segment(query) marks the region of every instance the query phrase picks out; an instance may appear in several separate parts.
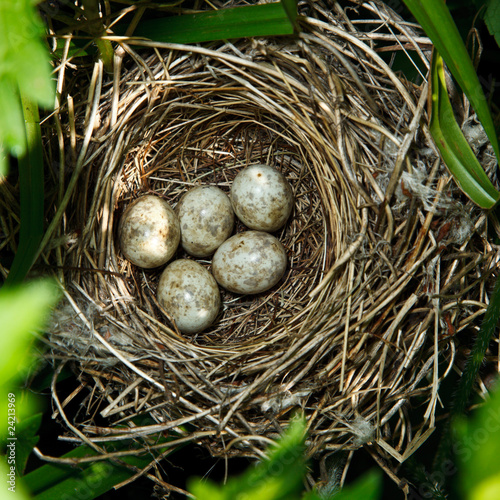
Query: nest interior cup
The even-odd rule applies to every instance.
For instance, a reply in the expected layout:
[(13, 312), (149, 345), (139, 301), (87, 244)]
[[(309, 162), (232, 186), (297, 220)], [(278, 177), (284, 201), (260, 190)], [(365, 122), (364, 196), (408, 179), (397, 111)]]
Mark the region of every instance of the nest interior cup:
[[(121, 60), (114, 79), (107, 80), (99, 64), (94, 68), (88, 109), (76, 117), (78, 136), (92, 138), (78, 143), (81, 148), (75, 171), (79, 181), (66, 211), (69, 226), (83, 228), (77, 238), (65, 247), (63, 263), (69, 270), (63, 277), (69, 302), (55, 314), (51, 340), (56, 351), (77, 360), (79, 371), (100, 386), (101, 415), (123, 421), (145, 412), (165, 429), (179, 430), (182, 423), (193, 425), (192, 440), (204, 443), (213, 454), (258, 456), (267, 443), (258, 437), (275, 437), (286, 425), (293, 411), (302, 408), (309, 423), (309, 454), (342, 448), (355, 449), (367, 442), (378, 442), (386, 453), (401, 461), (422, 442), (433, 425), (438, 383), (452, 368), (455, 350), (448, 320), (464, 331), (485, 298), (466, 284), (479, 277), (461, 273), (460, 269), (494, 265), (483, 238), (484, 213), (467, 205), (437, 156), (427, 131), (419, 128), (424, 109), (423, 87), (402, 80), (381, 56), (390, 36), (374, 29), (388, 23), (398, 31), (398, 40), (413, 45), (424, 67), (431, 47), (412, 26), (399, 25), (400, 17), (375, 1), (356, 12), (369, 28), (357, 32), (345, 12), (335, 17), (318, 3), (303, 14), (298, 38), (244, 40), (195, 46), (121, 44)], [(284, 227), (274, 233), (286, 250), (289, 263), (284, 277), (270, 290), (254, 296), (233, 294), (221, 289), (222, 309), (213, 325), (198, 335), (181, 335), (156, 301), (156, 289), (161, 269), (138, 269), (124, 258), (118, 245), (117, 228), (121, 214), (136, 197), (154, 193), (175, 207), (185, 192), (198, 184), (216, 186), (229, 195), (232, 180), (244, 167), (256, 163), (270, 164), (285, 175), (294, 192), (294, 210)], [(407, 403), (418, 397), (427, 409), (420, 429), (415, 435), (408, 431)], [(179, 247), (175, 258), (191, 258)], [(210, 270), (210, 258), (197, 260)], [(456, 296), (469, 303), (464, 311)], [(245, 230), (240, 223), (233, 232)]]

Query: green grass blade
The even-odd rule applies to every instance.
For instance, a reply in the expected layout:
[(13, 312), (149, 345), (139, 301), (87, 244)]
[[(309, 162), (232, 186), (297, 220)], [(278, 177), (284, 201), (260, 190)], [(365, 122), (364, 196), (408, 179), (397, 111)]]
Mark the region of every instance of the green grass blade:
[(491, 295), (489, 304), (474, 344), (471, 351), (462, 375), (460, 379), (451, 409), (451, 413), (452, 417), (463, 414), (465, 411), (473, 390), (473, 387), (480, 369), (483, 364), (489, 344), (494, 335), (500, 319), (500, 277), (497, 277), (494, 289)]
[[(73, 491), (78, 498), (96, 498), (112, 488), (117, 484), (129, 478), (135, 473), (134, 469), (141, 470), (148, 466), (153, 459), (153, 451), (148, 453), (143, 451), (118, 457), (119, 463), (106, 460), (88, 460), (83, 463), (80, 459), (98, 457), (98, 452), (87, 445), (80, 445), (64, 455), (60, 458), (70, 462), (74, 461), (75, 467), (70, 464), (48, 463), (23, 476), (22, 481), (36, 500), (50, 500), (54, 498), (64, 498), (68, 491)], [(171, 454), (186, 445), (167, 446), (173, 437), (154, 436), (154, 446), (166, 444), (156, 449), (154, 454), (157, 456), (167, 451)], [(108, 452), (130, 451), (132, 445), (131, 438), (112, 442), (100, 443), (100, 446)], [(149, 425), (153, 423), (149, 417), (140, 417), (133, 419), (137, 426)]]
[(193, 14), (187, 14), (144, 21), (139, 24), (133, 35), (151, 39), (160, 42), (187, 44), (217, 40), (249, 37), (283, 35), (294, 34), (296, 14), (296, 5), (295, 0), (284, 0), (280, 2), (223, 9), (216, 11), (210, 11)]
[(500, 152), (498, 139), (488, 104), (471, 60), (457, 28), (446, 5), (444, 0), (403, 0), (414, 16), (432, 41), (470, 102), (483, 126), (495, 152), (497, 158), (500, 158)]
[[(49, 488), (33, 497), (36, 500), (51, 500), (65, 498), (69, 491), (77, 498), (83, 498), (90, 499), (97, 498), (109, 491), (116, 485), (132, 476), (133, 472), (126, 468), (112, 465), (108, 462), (95, 462), (81, 469), (73, 469), (69, 475), (60, 481), (55, 483)], [(29, 487), (30, 483), (25, 483)], [(50, 469), (53, 471), (54, 467)]]
[(44, 217), (43, 161), (43, 157), (38, 107), (30, 98), (22, 98), (22, 104), (25, 122), (26, 136), (28, 148), (26, 153), (19, 158), (19, 175), (21, 210), (21, 217), (18, 248), (8, 276), (4, 285), (10, 285), (20, 282), (24, 279), (31, 268), (41, 240), (43, 235)]
[[(77, 467), (73, 467), (69, 465), (50, 463), (44, 465), (23, 476), (23, 481), (35, 498), (43, 498), (50, 494), (54, 494), (66, 485), (72, 483), (76, 484), (85, 482), (86, 474), (94, 474), (99, 471), (88, 471), (85, 475), (85, 470), (90, 468), (90, 462)], [(78, 459), (89, 457), (97, 456), (97, 452), (90, 447), (82, 445), (65, 454), (62, 459), (74, 459), (76, 464)], [(109, 489), (121, 480), (119, 480), (110, 485)], [(127, 477), (131, 476), (130, 472)], [(59, 498), (55, 496), (52, 498)]]
[(440, 471), (443, 463), (453, 461), (455, 457), (451, 456), (452, 452), (460, 453), (460, 450), (455, 446), (456, 438), (454, 427), (459, 419), (465, 414), (480, 369), (483, 364), (489, 344), (494, 336), (500, 317), (500, 275), (496, 281), (494, 289), (487, 309), (485, 315), (464, 369), (459, 381), (450, 409), (450, 416), (445, 427), (434, 461), (434, 471)]
[[(61, 464), (46, 464), (23, 476), (22, 480), (33, 496), (34, 500), (51, 500), (57, 498), (64, 498), (70, 490), (75, 496), (89, 498), (96, 498), (110, 490), (117, 484), (131, 477), (135, 472), (124, 465), (101, 460), (82, 464), (77, 467)], [(120, 461), (139, 470), (143, 469), (151, 462), (152, 457), (149, 453), (141, 456), (133, 455), (121, 456)], [(64, 455), (62, 459), (75, 459), (75, 465), (78, 459), (97, 456), (97, 452), (89, 447), (82, 445)], [(108, 451), (118, 451), (129, 447), (130, 441), (123, 441), (116, 444), (111, 444), (107, 447)]]
[(495, 188), (482, 168), (469, 145), (456, 121), (448, 94), (445, 80), (443, 60), (435, 49), (431, 67), (431, 84), (432, 110), (430, 124), (430, 130), (444, 160), (450, 171), (462, 190), (471, 200), (482, 208), (489, 209), (493, 207), (500, 198), (500, 194)]
[[(77, 476), (80, 470), (68, 466), (56, 464), (45, 464), (23, 476), (23, 481), (34, 496), (39, 494), (62, 482), (72, 476)], [(91, 455), (95, 455), (95, 452), (90, 447), (80, 446), (65, 454), (63, 458), (80, 458)]]
[(4, 395), (0, 402), (0, 413), (5, 416), (0, 422), (0, 447), (5, 452), (4, 459), (0, 461), (0, 471), (6, 480), (6, 494), (0, 498), (6, 498), (10, 495), (21, 500), (29, 498), (22, 484), (16, 484), (15, 477), (21, 474), (31, 450), (38, 438), (36, 434), (41, 420), (41, 413), (36, 414), (36, 404), (31, 397), (19, 388), (32, 364), (32, 353), (31, 346), (33, 342), (32, 331), (43, 328), (49, 309), (54, 306), (59, 296), (55, 282), (48, 280), (38, 280), (19, 286), (0, 289), (0, 393)]
[(305, 444), (306, 423), (304, 418), (300, 416), (292, 419), (289, 427), (280, 439), (277, 445), (268, 450), (268, 457), (249, 469), (239, 477), (230, 478), (224, 485), (220, 486), (208, 480), (194, 479), (189, 480), (189, 490), (199, 500), (232, 500), (238, 498), (243, 498), (265, 500), (298, 500), (298, 494), (301, 488), (304, 475), (306, 471), (305, 456)]
[(382, 475), (380, 470), (372, 469), (367, 472), (362, 476), (358, 478), (352, 483), (345, 486), (340, 490), (335, 491), (331, 493), (327, 493), (321, 492), (321, 494), (316, 491), (311, 491), (304, 494), (300, 500), (379, 500), (382, 496)]
[(25, 469), (28, 459), (34, 447), (38, 444), (39, 438), (38, 434), (42, 420), (42, 413), (39, 412), (24, 419), (20, 420), (16, 427), (16, 436), (17, 440), (16, 447), (16, 464), (17, 470), (23, 473)]

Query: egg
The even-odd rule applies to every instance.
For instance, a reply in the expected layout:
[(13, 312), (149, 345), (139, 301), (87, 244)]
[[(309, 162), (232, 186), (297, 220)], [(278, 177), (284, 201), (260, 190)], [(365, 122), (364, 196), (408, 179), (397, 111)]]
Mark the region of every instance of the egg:
[(132, 263), (143, 268), (153, 268), (163, 265), (171, 259), (178, 247), (180, 240), (180, 227), (178, 218), (174, 210), (165, 200), (153, 195), (146, 195), (137, 199), (129, 205), (122, 215), (118, 228), (119, 242), (123, 255)]
[(213, 254), (218, 247), (230, 236), (234, 223), (234, 213), (228, 196), (220, 189), (214, 186), (197, 186), (187, 192), (182, 198), (176, 207), (176, 211), (180, 221), (182, 247), (191, 255), (198, 257), (206, 257)]
[(208, 327), (214, 322), (220, 307), (220, 293), (216, 282), (212, 275), (200, 263), (187, 259), (178, 259), (169, 264), (161, 274), (157, 288), (157, 298), (159, 303), (174, 320), (179, 330), (184, 333), (191, 334), (200, 332)]
[(237, 234), (225, 241), (215, 252), (212, 262), (212, 273), (218, 283), (226, 289), (232, 292), (242, 294), (256, 294), (267, 290), (276, 284), (283, 276), (286, 270), (287, 260), (285, 249), (279, 240), (269, 233), (260, 231), (246, 231)]
[(231, 186), (231, 200), (234, 211), (237, 216), (249, 229), (271, 232), (281, 229), (292, 212), (294, 200), (292, 189), (285, 176), (277, 170), (269, 166), (261, 164), (255, 164), (247, 167), (237, 174)]

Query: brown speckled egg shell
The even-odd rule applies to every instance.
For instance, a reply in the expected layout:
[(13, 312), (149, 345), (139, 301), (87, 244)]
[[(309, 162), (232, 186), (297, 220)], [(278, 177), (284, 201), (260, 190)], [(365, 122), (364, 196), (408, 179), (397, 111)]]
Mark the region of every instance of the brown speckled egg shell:
[(181, 230), (181, 243), (184, 249), (191, 255), (198, 257), (206, 257), (213, 254), (218, 247), (230, 236), (234, 223), (234, 213), (228, 196), (220, 189), (214, 186), (197, 186), (188, 191), (182, 198), (175, 209), (179, 217)]
[(271, 232), (281, 229), (292, 212), (294, 200), (292, 189), (286, 178), (282, 173), (270, 166), (261, 164), (255, 164), (247, 167), (237, 174), (231, 186), (231, 200), (235, 214), (249, 229)]
[(143, 268), (153, 268), (163, 265), (171, 259), (177, 249), (180, 239), (180, 227), (178, 218), (172, 207), (164, 200), (154, 195), (146, 195), (137, 199), (129, 205), (122, 215), (118, 229), (119, 241), (122, 253), (132, 263)]
[(157, 298), (162, 307), (173, 317), (178, 328), (181, 332), (191, 334), (200, 332), (210, 326), (217, 316), (220, 306), (220, 295), (218, 286), (212, 275), (200, 264), (194, 261), (186, 259), (178, 259), (169, 264), (165, 269), (160, 277), (157, 289)]
[(268, 233), (259, 231), (246, 231), (235, 235), (224, 242), (218, 249), (214, 255), (212, 263), (212, 272), (219, 285), (232, 292), (242, 294), (256, 294), (267, 290), (276, 284), (283, 276), (286, 270), (287, 260), (285, 249), (278, 239)]

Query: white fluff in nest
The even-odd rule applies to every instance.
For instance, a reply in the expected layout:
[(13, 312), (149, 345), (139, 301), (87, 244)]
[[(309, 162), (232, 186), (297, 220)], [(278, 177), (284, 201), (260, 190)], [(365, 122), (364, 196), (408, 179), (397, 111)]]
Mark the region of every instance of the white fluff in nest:
[(462, 127), (462, 131), (467, 141), (476, 155), (478, 154), (480, 149), (488, 143), (488, 137), (483, 127), (478, 120), (476, 115), (472, 115), (463, 123)]
[[(426, 185), (429, 177), (429, 171), (422, 162), (416, 161), (412, 166), (412, 172), (404, 171), (402, 174), (395, 191), (395, 201), (392, 209), (398, 212), (407, 208), (409, 198), (408, 194), (420, 200), (425, 210), (428, 211), (435, 209), (446, 210), (452, 206), (453, 202), (449, 196), (442, 192), (436, 205), (434, 205), (436, 199), (437, 191), (431, 186)], [(377, 176), (376, 181), (382, 192), (386, 191), (393, 171), (383, 171)]]
[(454, 215), (454, 223), (452, 226), (448, 240), (456, 244), (461, 245), (473, 234), (474, 228), (474, 223), (468, 211), (461, 204), (458, 211)]
[[(77, 312), (72, 304), (65, 302), (52, 312), (49, 328), (50, 334), (50, 340), (54, 343), (80, 353), (82, 355), (86, 355), (91, 347), (102, 352), (102, 346), (92, 337), (89, 325), (94, 326), (97, 331), (110, 343), (118, 346), (126, 346), (132, 343), (130, 337), (113, 325), (108, 321), (103, 321), (100, 314), (99, 308), (93, 303), (87, 303), (83, 309)], [(108, 361), (113, 363), (118, 361), (109, 356)]]
[(295, 393), (291, 393), (290, 391), (284, 391), (286, 392), (281, 392), (271, 397), (265, 401), (261, 405), (261, 411), (264, 413), (270, 411), (274, 414), (277, 414), (283, 410), (292, 407), (297, 406), (301, 406), (302, 402), (302, 399), (310, 394), (308, 391), (299, 391)]
[(492, 146), (483, 127), (474, 114), (465, 121), (462, 125), (462, 131), (471, 148), (489, 177), (495, 185), (498, 181), (498, 162)]
[(353, 435), (354, 435), (353, 442), (354, 446), (360, 447), (366, 443), (368, 443), (372, 441), (374, 437), (375, 429), (373, 425), (367, 420), (360, 415), (357, 415), (352, 422), (345, 424), (350, 428)]
[(434, 205), (435, 203), (437, 192), (433, 187), (425, 185), (428, 180), (429, 173), (425, 167), (418, 161), (413, 167), (411, 173), (404, 171), (401, 176), (401, 181), (396, 191), (396, 197), (400, 200), (406, 197), (403, 191), (403, 187), (422, 202), (423, 207), (427, 211), (438, 209), (449, 209), (452, 204), (452, 200), (444, 193), (442, 191), (436, 205)]
[(60, 346), (65, 350), (72, 349), (70, 350), (78, 352), (82, 355), (86, 355), (91, 345), (89, 341), (90, 337), (88, 329), (71, 304), (66, 301), (53, 311), (48, 328), (50, 341)]

